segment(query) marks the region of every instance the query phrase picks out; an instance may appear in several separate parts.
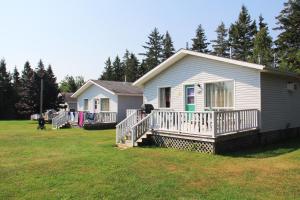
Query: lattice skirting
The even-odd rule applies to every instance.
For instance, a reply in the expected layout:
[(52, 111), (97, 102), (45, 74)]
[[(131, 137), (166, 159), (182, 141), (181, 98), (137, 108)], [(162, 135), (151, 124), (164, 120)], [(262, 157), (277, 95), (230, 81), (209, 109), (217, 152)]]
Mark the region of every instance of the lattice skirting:
[(194, 140), (179, 138), (165, 136), (157, 135), (151, 135), (151, 138), (155, 145), (159, 146), (160, 147), (173, 148), (191, 151), (195, 151), (205, 153), (215, 153), (215, 148), (214, 143), (210, 142)]

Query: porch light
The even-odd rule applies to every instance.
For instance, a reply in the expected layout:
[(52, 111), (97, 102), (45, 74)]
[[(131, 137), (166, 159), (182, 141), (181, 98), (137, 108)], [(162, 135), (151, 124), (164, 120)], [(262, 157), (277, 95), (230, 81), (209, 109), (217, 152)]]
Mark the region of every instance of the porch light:
[(202, 90), (202, 86), (199, 82), (197, 85), (198, 89), (198, 93), (201, 94), (203, 89)]

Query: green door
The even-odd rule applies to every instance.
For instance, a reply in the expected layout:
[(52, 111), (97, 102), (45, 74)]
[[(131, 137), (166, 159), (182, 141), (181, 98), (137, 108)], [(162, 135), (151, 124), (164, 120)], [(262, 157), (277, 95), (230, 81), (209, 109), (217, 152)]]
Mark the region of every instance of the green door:
[(188, 111), (195, 111), (195, 90), (194, 85), (188, 85), (186, 86), (185, 87), (185, 110)]

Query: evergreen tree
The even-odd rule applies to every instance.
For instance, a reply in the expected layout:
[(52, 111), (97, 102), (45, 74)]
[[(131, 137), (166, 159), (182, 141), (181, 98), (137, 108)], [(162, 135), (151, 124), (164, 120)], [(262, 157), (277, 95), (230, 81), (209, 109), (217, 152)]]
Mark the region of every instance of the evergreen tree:
[(252, 21), (247, 9), (247, 8), (243, 5), (237, 21), (233, 24), (231, 26), (229, 32), (229, 39), (230, 45), (232, 48), (232, 58), (240, 60), (247, 61), (251, 60), (253, 54), (254, 38), (255, 35), (257, 31), (256, 29), (256, 25), (255, 21)]
[(154, 28), (154, 29), (150, 34), (148, 37), (148, 41), (149, 40), (143, 47), (145, 51), (147, 52), (139, 54), (145, 56), (144, 62), (144, 66), (146, 70), (146, 72), (149, 71), (161, 63), (163, 59), (163, 35), (160, 34), (157, 28)]
[(228, 57), (229, 55), (228, 50), (229, 52), (229, 45), (227, 37), (228, 35), (228, 29), (226, 29), (225, 25), (222, 21), (221, 24), (217, 27), (216, 31), (217, 35), (217, 38), (218, 39), (210, 41), (212, 42), (213, 52), (211, 52), (215, 55), (224, 57)]
[(125, 71), (126, 81), (131, 82), (133, 82), (138, 79), (139, 61), (135, 55), (136, 54), (130, 53), (128, 58), (123, 62), (125, 66)]
[(294, 71), (300, 73), (300, 15), (300, 0), (289, 0), (284, 4), (284, 8), (276, 18), (278, 21), (277, 23), (278, 27), (273, 30), (279, 30), (280, 32), (276, 41), (275, 40), (276, 47), (276, 51), (278, 52), (280, 67), (281, 69), (286, 70)]
[(175, 49), (173, 45), (173, 42), (170, 35), (168, 31), (167, 31), (164, 38), (163, 39), (163, 45), (162, 54), (163, 58), (162, 62), (163, 61), (167, 59), (175, 53)]
[(259, 24), (258, 22), (259, 26), (259, 30), (261, 30), (263, 28), (267, 27), (267, 25), (264, 21), (264, 19), (261, 14), (259, 17)]
[(110, 57), (106, 60), (105, 65), (105, 67), (103, 72), (99, 79), (102, 80), (113, 80), (114, 78), (114, 72)]
[[(33, 90), (34, 110), (35, 113), (39, 113), (40, 111), (40, 101), (41, 83), (41, 78), (43, 78), (45, 82), (46, 72), (43, 62), (41, 61), (43, 60), (39, 60), (38, 65), (36, 68), (34, 72), (33, 79), (33, 86), (32, 84)], [(45, 99), (45, 95), (46, 91), (45, 90), (45, 86), (43, 89), (43, 100)], [(45, 105), (43, 102), (43, 106), (42, 111), (45, 111)]]
[(19, 118), (18, 114), (16, 108), (17, 110), (16, 104), (19, 102), (20, 98), (21, 88), (21, 84), (20, 75), (16, 67), (15, 67), (12, 75), (12, 79), (13, 93), (14, 93), (13, 96), (13, 103), (15, 110), (15, 112), (14, 113), (16, 118)]
[(143, 75), (147, 73), (147, 67), (144, 60), (143, 59), (138, 69), (138, 78), (142, 77)]
[(16, 103), (17, 114), (23, 117), (21, 118), (28, 119), (30, 115), (34, 113), (34, 104), (33, 93), (34, 95), (33, 80), (34, 72), (31, 67), (29, 62), (27, 61), (24, 66), (24, 69), (23, 69), (21, 78), (20, 83), (21, 84), (20, 89), (21, 87), (20, 92), (19, 94), (20, 98), (17, 104)]
[(58, 104), (57, 99), (59, 91), (57, 81), (56, 83), (56, 78), (53, 72), (51, 65), (48, 65), (48, 67), (46, 70), (46, 72), (44, 78), (44, 109), (56, 109), (58, 108)]
[(13, 86), (16, 88), (20, 86), (20, 75), (16, 67), (15, 67), (13, 72), (12, 77)]
[(12, 84), (11, 83), (11, 78), (9, 73), (7, 72), (5, 60), (3, 59), (1, 60), (0, 61), (0, 119), (11, 119), (14, 115), (14, 106), (13, 97), (14, 93)]
[(207, 48), (209, 44), (210, 43), (206, 42), (206, 37), (204, 31), (204, 30), (201, 25), (199, 25), (196, 31), (195, 39), (194, 37), (192, 40), (192, 50), (204, 53), (208, 53), (210, 51)]
[(268, 28), (266, 23), (264, 23), (263, 18), (260, 14), (259, 21), (259, 31), (256, 35), (254, 41), (253, 57), (252, 62), (259, 63), (263, 65), (270, 66), (271, 66), (273, 57), (272, 54), (272, 39), (270, 35), (269, 34)]
[(124, 81), (124, 75), (125, 77), (124, 73), (125, 69), (124, 71), (124, 67), (118, 55), (115, 59), (112, 66), (113, 68), (113, 80), (116, 81)]

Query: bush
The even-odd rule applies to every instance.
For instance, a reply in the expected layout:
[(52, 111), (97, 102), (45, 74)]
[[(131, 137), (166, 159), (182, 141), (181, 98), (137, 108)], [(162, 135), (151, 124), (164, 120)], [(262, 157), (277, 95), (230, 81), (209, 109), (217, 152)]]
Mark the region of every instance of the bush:
[(92, 124), (84, 124), (83, 128), (86, 130), (98, 130), (111, 129), (115, 128), (116, 124), (117, 123), (94, 123)]

